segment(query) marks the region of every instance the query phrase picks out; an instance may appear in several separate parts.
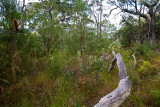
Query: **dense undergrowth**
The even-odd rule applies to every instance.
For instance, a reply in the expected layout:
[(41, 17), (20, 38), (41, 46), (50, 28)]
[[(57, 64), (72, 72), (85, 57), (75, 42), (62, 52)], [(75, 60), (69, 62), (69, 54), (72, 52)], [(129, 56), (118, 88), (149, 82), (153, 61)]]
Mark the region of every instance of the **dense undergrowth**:
[[(15, 83), (10, 86), (4, 85), (3, 89), (3, 93), (1, 93), (0, 100), (1, 105), (10, 106), (56, 106), (92, 106), (96, 104), (100, 99), (100, 98), (104, 96), (115, 89), (118, 85), (119, 80), (118, 75), (118, 70), (116, 66), (111, 72), (108, 72), (108, 68), (113, 57), (109, 51), (113, 50), (108, 47), (108, 51), (103, 49), (93, 55), (86, 55), (82, 57), (77, 55), (72, 57), (67, 57), (66, 53), (56, 51), (52, 52), (46, 57), (40, 59), (34, 58), (29, 60), (31, 65), (25, 65), (32, 68), (27, 69), (31, 71), (31, 72), (25, 75), (19, 80)], [(134, 48), (128, 49), (120, 48), (116, 49), (122, 56), (127, 69), (127, 73), (132, 81), (132, 88), (130, 96), (128, 97), (122, 105), (127, 107), (130, 106), (160, 106), (160, 95), (159, 97), (160, 89), (160, 73), (158, 73), (160, 70), (160, 52), (145, 45), (140, 45)], [(136, 52), (135, 56), (137, 61), (137, 65), (138, 66), (134, 67), (134, 59), (131, 55)], [(112, 47), (114, 47), (112, 43)]]

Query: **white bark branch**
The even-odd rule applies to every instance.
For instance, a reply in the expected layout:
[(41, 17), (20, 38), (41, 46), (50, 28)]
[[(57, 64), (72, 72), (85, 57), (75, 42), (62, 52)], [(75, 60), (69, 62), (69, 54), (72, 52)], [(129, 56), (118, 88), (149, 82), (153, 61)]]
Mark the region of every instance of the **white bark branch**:
[(136, 68), (137, 63), (135, 55), (137, 52), (135, 52), (132, 56), (134, 59), (135, 63), (134, 64), (134, 68)]
[(119, 70), (119, 75), (120, 81), (118, 87), (113, 91), (102, 98), (101, 99), (95, 106), (96, 107), (117, 107), (129, 96), (131, 88), (131, 81), (127, 75), (126, 70), (125, 64), (123, 62), (122, 56), (120, 54), (116, 54), (114, 57), (114, 59), (112, 61), (111, 67), (108, 69), (110, 70), (112, 69), (116, 61), (117, 61), (117, 65)]

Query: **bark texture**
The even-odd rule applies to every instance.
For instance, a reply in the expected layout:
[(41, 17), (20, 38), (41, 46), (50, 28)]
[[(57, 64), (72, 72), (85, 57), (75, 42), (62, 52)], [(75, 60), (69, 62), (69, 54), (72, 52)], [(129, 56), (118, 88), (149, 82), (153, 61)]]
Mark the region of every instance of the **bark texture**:
[(102, 98), (101, 99), (95, 106), (96, 107), (117, 107), (129, 96), (131, 88), (131, 81), (127, 75), (126, 70), (125, 64), (123, 63), (123, 59), (121, 55), (120, 54), (116, 54), (111, 63), (111, 65), (109, 69), (110, 72), (111, 68), (112, 70), (114, 66), (116, 61), (117, 61), (117, 65), (119, 70), (119, 75), (120, 81), (118, 87), (113, 91)]

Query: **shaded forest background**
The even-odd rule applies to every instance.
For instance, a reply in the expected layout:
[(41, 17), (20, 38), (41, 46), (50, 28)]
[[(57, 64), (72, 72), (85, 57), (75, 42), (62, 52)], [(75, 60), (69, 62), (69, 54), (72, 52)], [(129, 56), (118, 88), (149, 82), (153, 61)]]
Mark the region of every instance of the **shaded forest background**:
[[(0, 105), (5, 106), (53, 106), (57, 107), (62, 106), (93, 106), (104, 96), (116, 88), (119, 82), (118, 75), (118, 69), (116, 68), (110, 72), (107, 72), (111, 61), (113, 57), (112, 52), (120, 53), (122, 56), (127, 69), (127, 73), (132, 81), (132, 88), (130, 96), (125, 100), (122, 106), (138, 106), (142, 107), (149, 106), (160, 106), (160, 45), (160, 14), (159, 12), (160, 4), (159, 0), (132, 0), (128, 1), (124, 0), (120, 0), (116, 2), (112, 0), (105, 2), (105, 0), (92, 0), (92, 2), (85, 0), (43, 0), (38, 3), (31, 3), (25, 6), (25, 0), (23, 0), (22, 5), (19, 4), (18, 0), (0, 0)], [(120, 9), (122, 12), (122, 19), (119, 26), (110, 23), (110, 21), (106, 18), (116, 9)], [(105, 14), (103, 2), (107, 3), (114, 8), (112, 8), (110, 14)]]

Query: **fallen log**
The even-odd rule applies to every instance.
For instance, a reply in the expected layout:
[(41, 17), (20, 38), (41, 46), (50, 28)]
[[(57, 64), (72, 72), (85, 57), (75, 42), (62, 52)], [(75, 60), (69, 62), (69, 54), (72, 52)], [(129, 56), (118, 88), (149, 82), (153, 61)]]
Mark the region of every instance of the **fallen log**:
[(114, 54), (114, 57), (111, 63), (111, 66), (109, 67), (109, 71), (113, 69), (114, 66), (116, 61), (117, 61), (117, 65), (119, 70), (119, 75), (120, 81), (118, 87), (113, 91), (102, 98), (101, 99), (94, 107), (117, 107), (129, 96), (131, 88), (131, 81), (127, 75), (126, 70), (125, 64), (123, 63), (123, 59), (121, 55), (119, 54)]

